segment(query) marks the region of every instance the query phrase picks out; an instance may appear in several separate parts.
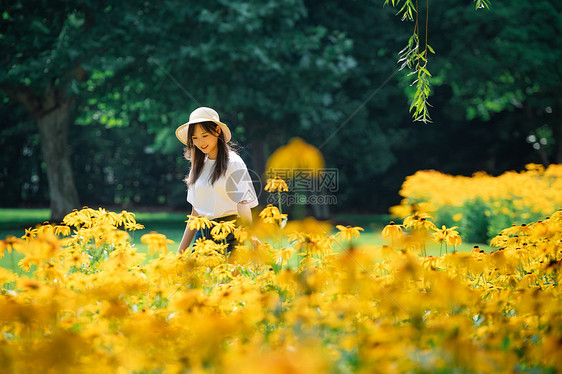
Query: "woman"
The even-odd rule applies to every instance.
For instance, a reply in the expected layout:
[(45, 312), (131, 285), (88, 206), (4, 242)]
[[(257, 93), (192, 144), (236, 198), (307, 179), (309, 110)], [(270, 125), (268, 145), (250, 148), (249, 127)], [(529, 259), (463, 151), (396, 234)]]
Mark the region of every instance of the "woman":
[[(192, 206), (191, 216), (204, 216), (217, 222), (236, 220), (240, 223), (248, 225), (252, 223), (252, 215), (250, 209), (258, 205), (257, 196), (244, 161), (228, 144), (231, 138), (231, 134), (227, 125), (221, 122), (218, 113), (213, 109), (206, 107), (200, 107), (192, 112), (188, 122), (178, 127), (176, 131), (177, 138), (186, 145), (185, 158), (191, 161), (190, 171), (185, 180), (188, 187), (187, 200)], [(178, 251), (182, 254), (192, 242), (200, 238), (213, 239), (210, 234), (210, 229), (193, 230), (189, 228), (188, 220)], [(228, 244), (227, 251), (232, 251), (237, 243), (232, 232), (225, 238)], [(258, 243), (254, 237), (251, 242), (254, 246)]]

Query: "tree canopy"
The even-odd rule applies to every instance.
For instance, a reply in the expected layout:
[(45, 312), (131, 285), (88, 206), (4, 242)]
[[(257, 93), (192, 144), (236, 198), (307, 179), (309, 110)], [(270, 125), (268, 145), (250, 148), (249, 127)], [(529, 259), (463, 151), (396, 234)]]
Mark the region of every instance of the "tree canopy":
[[(84, 203), (151, 204), (183, 205), (185, 188), (179, 181), (188, 169), (173, 131), (199, 105), (214, 106), (232, 130), (250, 167), (261, 175), (268, 155), (296, 135), (322, 150), (329, 167), (339, 168), (338, 208), (382, 210), (395, 203), (397, 189), (405, 176), (417, 169), (431, 167), (450, 172), (470, 173), (482, 168), (496, 174), (508, 168), (521, 168), (525, 162), (559, 160), (560, 102), (556, 93), (560, 80), (559, 47), (548, 37), (560, 29), (560, 6), (552, 1), (524, 2), (525, 14), (515, 5), (493, 2), (490, 10), (474, 12), (474, 7), (451, 2), (430, 4), (429, 42), (437, 54), (423, 57), (430, 60), (433, 126), (414, 125), (406, 109), (419, 98), (408, 71), (398, 71), (399, 50), (411, 41), (413, 23), (400, 21), (395, 12), (410, 1), (383, 6), (384, 2), (266, 1), (211, 1), (144, 3), (126, 0), (121, 2), (57, 1), (14, 2), (3, 9), (0, 33), (4, 47), (0, 85), (3, 94), (1, 142), (5, 150), (0, 185), (6, 192), (2, 205), (44, 202), (49, 195), (54, 219)], [(472, 140), (461, 147), (452, 145), (459, 137)], [(420, 25), (415, 30), (419, 42), (424, 37)]]

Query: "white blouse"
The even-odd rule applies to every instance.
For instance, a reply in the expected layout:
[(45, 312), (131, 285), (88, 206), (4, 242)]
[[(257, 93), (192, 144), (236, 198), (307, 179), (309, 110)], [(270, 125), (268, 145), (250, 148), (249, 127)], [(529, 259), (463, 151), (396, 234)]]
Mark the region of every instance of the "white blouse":
[(246, 200), (250, 208), (252, 208), (258, 205), (258, 199), (250, 175), (244, 162), (240, 156), (231, 150), (226, 172), (212, 186), (208, 180), (213, 171), (215, 166), (216, 160), (205, 158), (203, 169), (197, 181), (188, 188), (187, 196), (187, 200), (201, 216), (206, 216), (210, 219), (233, 214), (238, 214), (237, 205), (240, 201)]

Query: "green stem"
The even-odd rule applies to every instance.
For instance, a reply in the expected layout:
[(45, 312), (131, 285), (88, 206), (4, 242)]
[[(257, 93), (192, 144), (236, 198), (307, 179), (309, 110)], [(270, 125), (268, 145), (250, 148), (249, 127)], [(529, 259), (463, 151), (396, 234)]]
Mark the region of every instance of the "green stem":
[(280, 190), (276, 191), (278, 192), (278, 205), (280, 214), (282, 214), (281, 198), (281, 192)]

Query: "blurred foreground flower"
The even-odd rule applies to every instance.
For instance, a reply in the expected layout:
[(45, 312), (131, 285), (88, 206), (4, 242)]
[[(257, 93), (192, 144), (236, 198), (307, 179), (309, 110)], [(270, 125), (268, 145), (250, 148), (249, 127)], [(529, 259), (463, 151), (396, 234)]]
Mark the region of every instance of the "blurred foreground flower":
[(279, 176), (288, 179), (293, 179), (294, 170), (299, 169), (311, 171), (311, 177), (317, 177), (319, 169), (324, 168), (324, 160), (320, 151), (312, 145), (306, 143), (300, 138), (293, 138), (288, 144), (277, 149), (269, 158), (266, 165), (266, 172), (271, 179)]
[(141, 236), (141, 242), (148, 245), (148, 250), (149, 254), (164, 254), (168, 253), (168, 244), (173, 244), (174, 242), (173, 240), (167, 239), (165, 235), (154, 232), (150, 232), (149, 234), (145, 234)]

